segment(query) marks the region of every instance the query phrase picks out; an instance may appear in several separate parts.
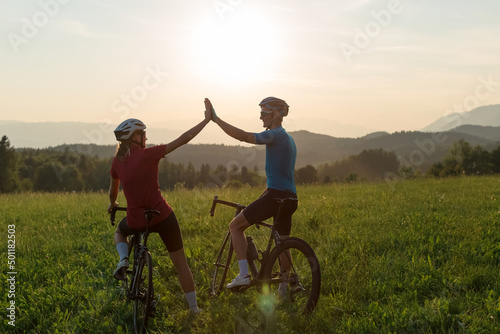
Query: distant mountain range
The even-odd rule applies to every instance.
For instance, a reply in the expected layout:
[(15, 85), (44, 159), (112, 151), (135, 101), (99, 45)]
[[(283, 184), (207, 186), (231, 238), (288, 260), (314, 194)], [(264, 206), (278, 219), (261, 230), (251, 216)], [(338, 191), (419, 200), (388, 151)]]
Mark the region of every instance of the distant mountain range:
[[(290, 132), (296, 142), (299, 153), (297, 159), (297, 169), (309, 164), (315, 166), (336, 161), (369, 149), (382, 149), (395, 152), (403, 163), (424, 171), (436, 161), (441, 161), (458, 140), (463, 139), (473, 146), (479, 145), (490, 151), (500, 145), (500, 104), (477, 108), (467, 113), (449, 115), (438, 120), (420, 131), (387, 133), (383, 132), (375, 132), (359, 138), (340, 138), (303, 131)], [(45, 136), (57, 134), (60, 143), (85, 143), (83, 144), (48, 145), (60, 151), (68, 147), (78, 152), (103, 157), (113, 157), (116, 147), (111, 130), (104, 125), (85, 123), (28, 123), (0, 121), (0, 135), (6, 134), (16, 148), (28, 146), (30, 142), (42, 143)], [(187, 164), (191, 162), (196, 169), (206, 162), (212, 166), (223, 165), (229, 169), (233, 166), (264, 169), (265, 159), (265, 152), (262, 146), (232, 146), (217, 144), (189, 144), (167, 155), (170, 162)], [(159, 143), (154, 138), (163, 138), (163, 143), (176, 138), (181, 132), (163, 129), (148, 129), (149, 143)]]
[(464, 125), (473, 125), (497, 127), (500, 126), (500, 105), (489, 105), (475, 108), (468, 112), (458, 113), (454, 113), (444, 116), (422, 129), (423, 132), (439, 132), (451, 130)]
[[(364, 150), (381, 148), (387, 151), (394, 151), (399, 157), (402, 164), (409, 165), (415, 169), (426, 171), (434, 162), (441, 161), (455, 142), (463, 139), (473, 146), (481, 146), (490, 151), (500, 145), (500, 127), (462, 126), (451, 131), (436, 133), (413, 132), (381, 133), (371, 134), (361, 138), (337, 138), (325, 135), (316, 134), (305, 131), (290, 132), (294, 139), (299, 153), (297, 158), (296, 169), (309, 165), (317, 166), (321, 164), (329, 163), (358, 154)], [(229, 170), (234, 167), (246, 166), (250, 168), (256, 167), (262, 171), (265, 165), (265, 151), (263, 146), (253, 146), (249, 147), (214, 144), (187, 144), (166, 156), (169, 161), (186, 165), (190, 163), (198, 170), (202, 164), (208, 164), (213, 167), (223, 165)], [(68, 147), (73, 151), (103, 158), (109, 158), (113, 156), (116, 150), (116, 145), (74, 144), (72, 145), (60, 145), (52, 149), (63, 151)]]

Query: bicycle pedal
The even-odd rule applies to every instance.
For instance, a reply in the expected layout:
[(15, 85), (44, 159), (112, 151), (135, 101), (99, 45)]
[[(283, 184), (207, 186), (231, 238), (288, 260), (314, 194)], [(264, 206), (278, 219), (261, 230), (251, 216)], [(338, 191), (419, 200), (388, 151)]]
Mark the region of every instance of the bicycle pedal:
[(301, 283), (299, 283), (295, 284), (296, 285), (290, 287), (290, 291), (292, 295), (293, 294), (301, 292), (306, 290), (302, 285)]
[(231, 291), (232, 292), (237, 293), (241, 293), (245, 291), (246, 289), (245, 287), (239, 286), (237, 287), (229, 288), (227, 289)]
[(134, 299), (135, 299), (139, 301), (143, 304), (145, 304), (144, 301), (144, 300), (146, 296), (144, 293), (137, 293)]
[(156, 314), (157, 306), (160, 300), (160, 295), (158, 295), (158, 299), (156, 301), (152, 301), (150, 305), (151, 306), (150, 317), (151, 318), (155, 318), (156, 316)]

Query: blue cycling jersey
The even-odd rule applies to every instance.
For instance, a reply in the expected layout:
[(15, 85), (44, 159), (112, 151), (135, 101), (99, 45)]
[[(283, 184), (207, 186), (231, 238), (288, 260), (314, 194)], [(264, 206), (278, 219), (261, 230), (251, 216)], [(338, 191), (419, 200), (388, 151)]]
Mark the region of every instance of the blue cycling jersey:
[(266, 163), (265, 168), (267, 180), (267, 187), (273, 189), (284, 191), (289, 191), (296, 194), (296, 189), (294, 179), (294, 171), (297, 152), (295, 143), (292, 137), (287, 133), (283, 127), (279, 127), (274, 129), (255, 134), (256, 144), (266, 144)]

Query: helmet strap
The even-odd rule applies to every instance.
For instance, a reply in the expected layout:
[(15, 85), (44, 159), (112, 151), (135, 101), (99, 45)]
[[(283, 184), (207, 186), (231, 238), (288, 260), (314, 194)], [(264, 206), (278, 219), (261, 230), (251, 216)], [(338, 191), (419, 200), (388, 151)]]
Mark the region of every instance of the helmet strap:
[(281, 118), (282, 120), (281, 115), (279, 118), (275, 118), (273, 114), (272, 120), (271, 118), (271, 123), (266, 129), (266, 130), (270, 130), (275, 124), (275, 121), (279, 120)]

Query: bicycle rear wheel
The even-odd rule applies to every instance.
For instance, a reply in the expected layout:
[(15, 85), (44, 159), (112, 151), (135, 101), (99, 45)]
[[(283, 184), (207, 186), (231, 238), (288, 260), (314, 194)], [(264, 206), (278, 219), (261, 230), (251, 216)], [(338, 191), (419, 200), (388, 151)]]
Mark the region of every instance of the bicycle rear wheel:
[(212, 285), (212, 294), (216, 296), (222, 292), (225, 287), (228, 274), (232, 275), (234, 270), (237, 274), (237, 271), (231, 266), (232, 262), (233, 248), (231, 240), (231, 235), (228, 231), (224, 240), (221, 248), (218, 254), (214, 264), (215, 267), (213, 276)]
[[(266, 266), (264, 272), (264, 280), (270, 282), (269, 287), (269, 293), (274, 295), (280, 300), (283, 307), (288, 313), (293, 314), (301, 313), (306, 314), (313, 311), (317, 303), (320, 292), (321, 279), (319, 263), (315, 254), (311, 247), (302, 239), (292, 237), (283, 241), (276, 247), (271, 252), (266, 262)], [(289, 271), (282, 270), (288, 267)]]
[(153, 273), (151, 253), (146, 252), (143, 259), (140, 262), (137, 268), (137, 273), (136, 277), (137, 281), (135, 287), (136, 287), (134, 301), (134, 329), (135, 333), (146, 333), (148, 322), (152, 308), (154, 292), (153, 291), (153, 279), (152, 277)]

